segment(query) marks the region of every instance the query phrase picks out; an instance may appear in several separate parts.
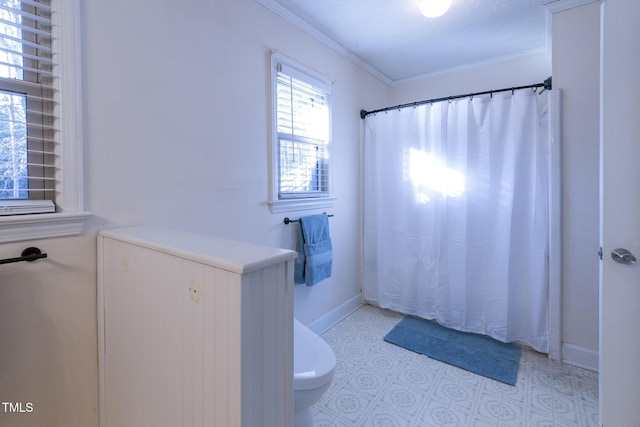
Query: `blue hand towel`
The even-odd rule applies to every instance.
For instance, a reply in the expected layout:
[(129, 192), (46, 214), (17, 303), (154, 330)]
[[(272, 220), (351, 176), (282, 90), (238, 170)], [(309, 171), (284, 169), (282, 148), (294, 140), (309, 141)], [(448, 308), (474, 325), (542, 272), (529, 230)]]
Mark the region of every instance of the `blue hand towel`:
[(298, 236), (296, 248), (297, 256), (295, 263), (294, 270), (294, 284), (301, 284), (305, 283), (305, 268), (306, 258), (304, 250), (304, 235), (302, 229), (302, 222), (300, 222), (300, 226), (298, 230)]
[(294, 283), (306, 283), (307, 286), (311, 286), (331, 276), (332, 266), (332, 247), (329, 230), (328, 218), (326, 214), (304, 216), (300, 220), (300, 227), (297, 246), (298, 258), (296, 262), (294, 277)]

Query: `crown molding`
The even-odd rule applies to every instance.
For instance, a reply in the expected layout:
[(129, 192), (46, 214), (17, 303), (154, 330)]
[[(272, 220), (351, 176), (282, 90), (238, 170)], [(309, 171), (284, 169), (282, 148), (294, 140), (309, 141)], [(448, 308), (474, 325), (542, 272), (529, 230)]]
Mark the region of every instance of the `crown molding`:
[(602, 0), (543, 0), (544, 6), (552, 13), (560, 12), (566, 10), (584, 5), (595, 2), (598, 2)]
[(329, 36), (317, 28), (288, 10), (275, 0), (255, 0), (259, 3), (303, 31), (323, 44), (369, 73), (374, 77), (389, 85), (393, 84), (393, 80), (364, 61), (352, 52)]
[(548, 47), (542, 47), (523, 52), (469, 63), (433, 72), (396, 80), (390, 86), (398, 86), (410, 83), (418, 82), (439, 76), (461, 71), (479, 68), (477, 67), (488, 66), (494, 64), (501, 64), (522, 59), (533, 57), (538, 57), (551, 54)]

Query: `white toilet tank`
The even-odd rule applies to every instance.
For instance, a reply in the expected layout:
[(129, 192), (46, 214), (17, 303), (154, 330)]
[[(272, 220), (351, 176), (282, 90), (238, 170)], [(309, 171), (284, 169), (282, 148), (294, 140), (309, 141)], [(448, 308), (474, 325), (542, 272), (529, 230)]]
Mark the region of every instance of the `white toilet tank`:
[(294, 318), (294, 390), (308, 390), (322, 387), (331, 382), (333, 375), (333, 371), (336, 361), (335, 354), (330, 346), (320, 337), (304, 325)]

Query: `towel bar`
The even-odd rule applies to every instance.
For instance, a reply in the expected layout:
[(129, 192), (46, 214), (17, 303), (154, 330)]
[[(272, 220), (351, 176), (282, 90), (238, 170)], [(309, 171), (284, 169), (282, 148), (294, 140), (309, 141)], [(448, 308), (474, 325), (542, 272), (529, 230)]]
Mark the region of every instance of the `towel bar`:
[[(285, 217), (283, 221), (285, 225), (293, 222), (300, 222), (300, 219), (290, 219), (289, 217)], [(326, 216), (328, 217), (332, 217), (335, 215), (331, 214), (329, 215)]]
[(21, 253), (21, 257), (11, 258), (4, 259), (0, 260), (0, 264), (5, 264), (18, 262), (25, 261), (31, 262), (43, 258), (47, 258), (47, 253), (42, 253), (40, 249), (33, 247), (28, 247)]

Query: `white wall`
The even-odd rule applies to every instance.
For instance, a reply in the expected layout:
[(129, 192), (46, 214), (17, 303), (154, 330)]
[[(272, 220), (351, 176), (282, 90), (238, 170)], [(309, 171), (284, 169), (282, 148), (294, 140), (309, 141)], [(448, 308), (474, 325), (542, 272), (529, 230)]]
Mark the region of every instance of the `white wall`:
[(302, 322), (310, 322), (360, 293), (359, 255), (359, 142), (361, 121), (358, 114), (362, 106), (386, 104), (390, 88), (252, 0), (222, 1), (114, 0), (82, 2), (83, 96), (86, 208), (93, 213), (82, 236), (0, 246), (0, 257), (12, 257), (33, 243), (50, 254), (47, 260), (1, 267), (0, 281), (0, 398), (35, 403), (32, 414), (7, 415), (0, 411), (0, 426), (92, 427), (98, 425), (95, 237), (98, 229), (146, 223), (293, 249), (296, 225), (283, 225), (283, 216), (297, 217), (314, 211), (272, 214), (267, 206), (269, 155), (269, 51), (274, 48), (334, 80), (333, 138), (333, 172), (336, 200), (331, 226), (335, 259), (333, 277), (311, 288), (295, 287), (295, 311)]
[[(270, 126), (269, 61), (270, 50), (275, 49), (334, 80), (333, 95), (333, 191), (337, 199), (330, 224), (334, 250), (334, 270), (332, 278), (311, 288), (296, 287), (296, 315), (304, 322), (311, 321), (358, 293), (360, 285), (358, 241), (360, 218), (358, 214), (359, 170), (359, 110), (362, 105), (386, 97), (385, 85), (254, 1), (215, 1), (157, 2), (149, 0), (138, 2), (118, 1), (87, 3), (85, 7), (85, 93), (87, 116), (85, 136), (88, 145), (87, 172), (89, 209), (94, 213), (93, 228), (142, 223), (150, 223), (219, 236), (283, 247), (293, 248), (297, 225), (283, 225), (284, 216), (296, 217), (310, 212), (271, 213), (268, 207)], [(144, 19), (149, 7), (156, 9), (152, 19)]]
[[(451, 71), (421, 77), (413, 80), (401, 81), (393, 86), (391, 95), (392, 99), (391, 105), (407, 103), (429, 99), (451, 96), (483, 91), (521, 86), (542, 82), (551, 75), (551, 55), (547, 53), (533, 53), (531, 54), (462, 67)], [(370, 110), (378, 108), (373, 106)]]
[(599, 260), (597, 256), (599, 245), (599, 140), (600, 37), (600, 1), (553, 14), (553, 86), (563, 90), (562, 124), (563, 178), (563, 356), (564, 361), (594, 369), (598, 369)]
[(0, 427), (60, 426), (83, 427), (97, 426), (97, 371), (95, 240), (87, 236), (74, 237), (5, 244), (0, 245), (0, 258), (18, 257), (25, 247), (35, 246), (48, 254), (48, 258), (31, 263), (24, 262), (0, 266), (0, 402), (27, 403), (33, 403), (33, 413), (9, 414), (0, 406)]

